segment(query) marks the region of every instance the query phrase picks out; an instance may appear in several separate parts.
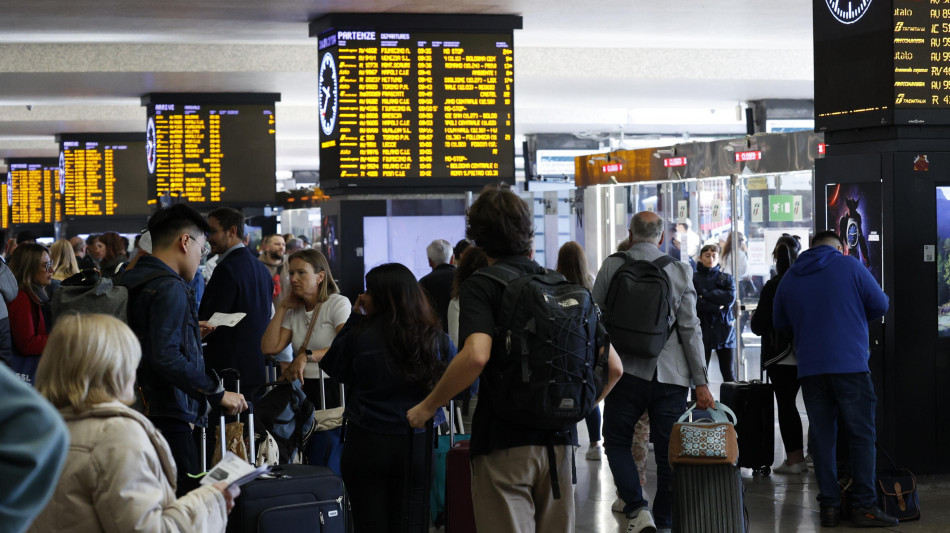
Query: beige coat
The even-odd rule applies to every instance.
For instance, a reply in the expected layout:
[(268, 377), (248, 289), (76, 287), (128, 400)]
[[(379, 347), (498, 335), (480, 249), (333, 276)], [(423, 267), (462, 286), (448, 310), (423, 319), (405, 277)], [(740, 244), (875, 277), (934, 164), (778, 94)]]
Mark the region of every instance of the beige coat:
[(69, 429), (71, 440), (65, 467), (52, 499), (30, 528), (31, 532), (196, 532), (224, 532), (227, 516), (224, 497), (220, 491), (210, 486), (201, 487), (179, 499), (175, 497), (176, 468), (166, 442), (150, 421), (140, 414), (117, 402), (102, 403), (83, 413), (67, 408), (60, 411)]

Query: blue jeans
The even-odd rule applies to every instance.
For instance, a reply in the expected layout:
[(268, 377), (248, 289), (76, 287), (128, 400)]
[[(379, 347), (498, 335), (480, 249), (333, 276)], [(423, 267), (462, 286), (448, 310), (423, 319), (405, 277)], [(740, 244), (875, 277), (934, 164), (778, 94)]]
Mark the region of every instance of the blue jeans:
[(810, 426), (809, 450), (814, 460), (814, 468), (819, 488), (818, 500), (821, 507), (839, 507), (840, 503), (836, 458), (837, 425), (840, 420), (843, 432), (848, 436), (853, 487), (853, 507), (872, 507), (876, 505), (874, 482), (876, 466), (876, 437), (875, 414), (876, 397), (869, 372), (806, 376), (800, 379), (802, 391)]
[(645, 411), (649, 413), (657, 470), (657, 491), (653, 504), (653, 517), (659, 527), (670, 526), (672, 522), (672, 476), (668, 458), (669, 439), (674, 423), (685, 412), (688, 387), (659, 383), (655, 377), (650, 381), (625, 373), (605, 401), (603, 429), (606, 455), (620, 496), (626, 504), (623, 511), (629, 515), (650, 506), (643, 495), (637, 467), (630, 451), (636, 424)]
[(585, 418), (589, 436), (589, 442), (592, 444), (599, 442), (601, 439), (601, 410), (599, 404), (594, 406), (594, 408)]

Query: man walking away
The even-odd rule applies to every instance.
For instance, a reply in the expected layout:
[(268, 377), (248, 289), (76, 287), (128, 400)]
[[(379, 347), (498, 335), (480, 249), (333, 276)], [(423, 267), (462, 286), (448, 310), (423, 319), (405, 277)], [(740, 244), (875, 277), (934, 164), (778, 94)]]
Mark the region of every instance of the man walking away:
[(851, 521), (855, 526), (874, 527), (896, 526), (899, 520), (885, 514), (876, 504), (875, 480), (876, 460), (875, 393), (869, 371), (868, 321), (883, 317), (888, 308), (888, 298), (865, 267), (854, 258), (843, 255), (844, 245), (839, 236), (830, 230), (816, 233), (810, 249), (800, 255), (779, 284), (773, 306), (773, 320), (775, 329), (793, 331), (799, 377), (810, 426), (810, 450), (819, 487), (820, 518), (822, 527), (835, 527), (839, 523), (841, 502), (836, 467), (836, 439), (838, 428), (846, 434), (849, 440), (853, 484)]
[[(483, 373), (482, 388), (472, 421), (471, 457), (472, 467), (472, 494), (477, 530), (494, 533), (570, 533), (574, 531), (575, 513), (572, 471), (574, 448), (577, 444), (576, 422), (557, 431), (536, 429), (532, 420), (508, 421), (500, 416), (511, 405), (495, 405), (493, 396), (500, 392), (491, 385), (500, 381), (499, 373), (505, 363), (503, 346), (493, 345), (493, 335), (501, 320), (504, 286), (486, 275), (472, 275), (461, 287), (460, 339), (464, 339), (461, 350), (451, 363), (440, 381), (426, 399), (408, 412), (407, 417), (412, 427), (423, 427), (437, 409), (470, 385)], [(510, 190), (486, 187), (468, 211), (468, 237), (485, 250), (489, 265), (501, 264), (506, 269), (526, 274), (544, 272), (543, 268), (532, 260), (533, 217), (528, 205)], [(620, 362), (615, 352), (609, 351), (609, 378), (598, 401), (609, 392), (621, 372)], [(610, 347), (594, 344), (598, 354)], [(560, 498), (555, 497), (554, 486), (560, 487)]]
[[(675, 323), (658, 356), (651, 358), (618, 350), (623, 366), (624, 373), (612, 394), (606, 398), (603, 427), (606, 454), (628, 521), (626, 533), (655, 532), (657, 527), (672, 527), (672, 473), (668, 457), (669, 440), (674, 423), (687, 409), (687, 394), (692, 383), (696, 388), (698, 409), (713, 407), (714, 399), (708, 388), (701, 328), (696, 312), (696, 294), (692, 280), (693, 272), (688, 264), (672, 260), (658, 249), (664, 234), (662, 218), (651, 212), (645, 211), (632, 216), (628, 232), (631, 247), (623, 252), (635, 260), (654, 262), (659, 259), (669, 280), (669, 291)], [(640, 484), (638, 470), (630, 450), (636, 424), (645, 411), (649, 414), (657, 468), (657, 489), (651, 513)], [(603, 310), (607, 310), (608, 290), (615, 275), (626, 264), (626, 259), (612, 256), (605, 260), (595, 280), (593, 292), (594, 300)], [(645, 306), (640, 311), (646, 313), (655, 312)], [(612, 294), (611, 298), (624, 298), (623, 294)], [(665, 323), (668, 317), (660, 317), (660, 323)], [(638, 302), (630, 301), (629, 306), (635, 306)]]

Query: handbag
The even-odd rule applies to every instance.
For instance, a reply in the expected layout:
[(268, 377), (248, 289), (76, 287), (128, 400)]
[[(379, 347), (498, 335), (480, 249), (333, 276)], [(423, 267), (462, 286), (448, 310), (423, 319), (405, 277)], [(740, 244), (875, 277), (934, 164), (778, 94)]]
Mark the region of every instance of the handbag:
[(738, 450), (737, 437), (734, 425), (737, 421), (736, 415), (729, 407), (717, 401), (712, 409), (708, 410), (711, 418), (687, 422), (696, 406), (689, 408), (674, 425), (670, 436), (669, 461), (671, 465), (712, 465), (723, 464), (736, 465), (738, 458)]
[(883, 448), (877, 445), (878, 450), (888, 461), (890, 468), (878, 469), (875, 487), (879, 506), (885, 513), (896, 518), (900, 521), (912, 521), (920, 519), (920, 507), (915, 475), (909, 470), (905, 468), (898, 468), (890, 456)]
[[(248, 462), (248, 456), (247, 449), (244, 437), (244, 424), (241, 422), (232, 422), (225, 425), (225, 439), (227, 451), (232, 452), (243, 460)], [(221, 459), (221, 452), (220, 433), (216, 433), (215, 445), (212, 464), (217, 464)]]

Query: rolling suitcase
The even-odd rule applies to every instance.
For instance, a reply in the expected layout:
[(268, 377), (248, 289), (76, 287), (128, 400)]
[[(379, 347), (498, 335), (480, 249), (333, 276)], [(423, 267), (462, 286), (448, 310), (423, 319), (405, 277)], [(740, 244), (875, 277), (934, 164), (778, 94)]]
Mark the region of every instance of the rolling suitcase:
[(738, 422), (735, 427), (738, 438), (739, 452), (738, 466), (753, 469), (755, 474), (770, 475), (774, 457), (774, 389), (773, 384), (757, 381), (723, 383), (720, 390), (721, 402), (729, 407), (737, 414)]
[(432, 521), (437, 528), (441, 528), (446, 523), (446, 471), (447, 455), (455, 443), (470, 439), (471, 435), (466, 434), (461, 419), (461, 410), (456, 406), (454, 401), (450, 401), (448, 418), (450, 428), (447, 434), (441, 434), (436, 437), (436, 447), (434, 453), (435, 458), (433, 463), (432, 488), (430, 494), (430, 507)]
[[(726, 406), (717, 401), (715, 408), (707, 411), (704, 420), (693, 421), (694, 409), (690, 408), (674, 426), (673, 432), (682, 436), (671, 435), (670, 456), (673, 478), (673, 533), (746, 533), (748, 524), (743, 501), (743, 487), (740, 469), (734, 464), (738, 455), (736, 438), (730, 429), (738, 427), (742, 420)], [(690, 422), (684, 423), (688, 415)]]
[(471, 489), (471, 475), (470, 442), (466, 440), (456, 441), (454, 437), (455, 425), (454, 405), (452, 406), (450, 416), (450, 447), (446, 455), (445, 486), (445, 533), (476, 533), (474, 512)]
[(677, 465), (673, 470), (673, 533), (745, 533), (747, 521), (744, 513), (742, 481), (739, 468), (726, 464), (718, 465)]

